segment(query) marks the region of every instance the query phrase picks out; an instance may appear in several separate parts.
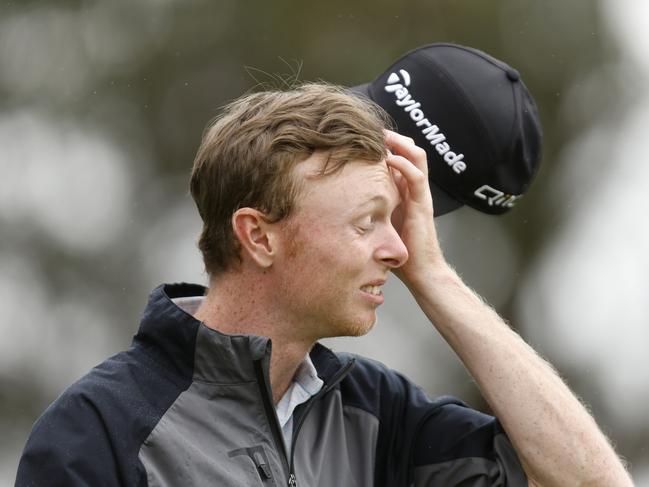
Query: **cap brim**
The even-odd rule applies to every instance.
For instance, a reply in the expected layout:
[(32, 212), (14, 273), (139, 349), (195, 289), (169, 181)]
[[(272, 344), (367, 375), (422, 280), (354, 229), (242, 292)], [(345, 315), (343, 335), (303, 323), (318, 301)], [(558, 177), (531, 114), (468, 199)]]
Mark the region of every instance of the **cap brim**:
[(464, 204), (451, 196), (450, 194), (445, 191), (432, 181), (429, 180), (430, 187), (433, 200), (434, 217), (437, 217), (453, 211), (465, 205)]

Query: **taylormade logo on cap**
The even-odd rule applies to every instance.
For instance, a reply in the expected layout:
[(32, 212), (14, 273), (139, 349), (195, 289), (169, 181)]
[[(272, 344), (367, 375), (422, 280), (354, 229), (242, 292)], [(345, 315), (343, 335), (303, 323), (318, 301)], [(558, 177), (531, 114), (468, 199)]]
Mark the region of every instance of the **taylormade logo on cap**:
[(442, 133), (437, 125), (431, 123), (420, 108), (421, 104), (414, 99), (407, 88), (411, 83), (411, 76), (406, 70), (400, 69), (398, 74), (394, 72), (389, 75), (387, 83), (384, 88), (386, 92), (395, 94), (395, 103), (405, 111), (416, 124), (419, 127), (423, 127), (421, 132), (449, 166), (452, 168), (455, 173), (460, 174), (467, 168), (466, 161), (463, 160), (464, 155), (454, 152), (446, 141), (446, 136)]

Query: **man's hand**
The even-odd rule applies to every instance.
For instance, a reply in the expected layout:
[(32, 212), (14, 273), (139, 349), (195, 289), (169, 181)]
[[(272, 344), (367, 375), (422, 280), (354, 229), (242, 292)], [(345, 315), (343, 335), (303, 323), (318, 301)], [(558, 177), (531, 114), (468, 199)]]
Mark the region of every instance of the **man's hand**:
[(401, 198), (401, 203), (393, 215), (393, 223), (409, 252), (409, 260), (400, 268), (395, 270), (395, 274), (412, 290), (422, 287), (438, 265), (446, 265), (439, 245), (433, 218), (434, 214), (433, 203), (428, 180), (428, 169), (426, 152), (415, 144), (412, 139), (386, 129), (386, 143), (390, 151), (386, 161), (391, 170)]

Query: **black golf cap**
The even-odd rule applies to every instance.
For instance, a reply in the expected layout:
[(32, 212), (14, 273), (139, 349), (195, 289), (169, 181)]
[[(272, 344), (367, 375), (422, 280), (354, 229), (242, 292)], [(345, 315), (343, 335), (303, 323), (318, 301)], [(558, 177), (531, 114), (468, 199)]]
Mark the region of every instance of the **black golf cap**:
[(439, 43), (420, 47), (404, 55), (371, 83), (353, 87), (352, 91), (365, 95), (382, 107), (395, 121), (398, 132), (411, 138), (428, 153), (429, 178), (436, 217), (447, 213), (463, 205), (467, 205), (487, 214), (501, 214), (507, 212), (529, 187), (540, 165), (542, 133), (536, 104), (517, 71), (506, 64), (476, 49), (448, 43)]

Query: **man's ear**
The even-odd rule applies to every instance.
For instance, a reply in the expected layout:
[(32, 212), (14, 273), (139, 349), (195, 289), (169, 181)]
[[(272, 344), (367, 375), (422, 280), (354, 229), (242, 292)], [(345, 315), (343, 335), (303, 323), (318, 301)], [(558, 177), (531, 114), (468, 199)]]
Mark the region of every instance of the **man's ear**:
[(270, 267), (274, 261), (276, 253), (274, 233), (273, 225), (266, 220), (264, 214), (258, 210), (249, 207), (245, 207), (237, 210), (232, 217), (232, 224), (235, 235), (238, 239), (244, 252), (259, 266), (263, 268)]

